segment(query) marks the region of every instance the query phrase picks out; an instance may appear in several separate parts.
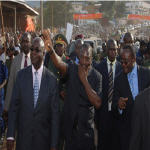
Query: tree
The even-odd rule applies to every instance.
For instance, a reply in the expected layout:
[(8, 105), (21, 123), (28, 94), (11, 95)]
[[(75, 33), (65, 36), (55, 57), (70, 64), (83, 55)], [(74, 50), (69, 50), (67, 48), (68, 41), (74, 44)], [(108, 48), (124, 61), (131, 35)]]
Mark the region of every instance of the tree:
[(103, 17), (105, 18), (109, 18), (107, 19), (111, 20), (115, 18), (116, 19), (123, 17), (125, 14), (125, 8), (126, 10), (125, 6), (125, 2), (123, 1), (101, 1), (102, 6), (100, 6), (99, 11), (103, 13)]
[(73, 22), (73, 15), (71, 9), (72, 11), (72, 8), (71, 3), (70, 3), (66, 1), (48, 1), (44, 3), (44, 28), (51, 27), (49, 26), (58, 27), (66, 27), (66, 23), (69, 22)]

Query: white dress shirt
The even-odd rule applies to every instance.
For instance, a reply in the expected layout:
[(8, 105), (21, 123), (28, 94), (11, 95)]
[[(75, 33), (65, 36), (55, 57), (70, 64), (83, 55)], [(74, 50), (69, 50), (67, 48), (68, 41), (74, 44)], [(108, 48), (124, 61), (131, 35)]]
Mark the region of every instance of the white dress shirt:
[[(21, 65), (21, 69), (23, 69), (24, 68), (25, 58), (26, 55), (23, 53), (23, 55)], [(27, 66), (31, 65), (30, 53), (28, 53), (27, 56), (28, 56), (27, 59)]]
[(40, 88), (41, 82), (43, 70), (43, 63), (40, 68), (37, 70), (36, 71), (33, 65), (32, 66), (32, 70), (33, 82), (33, 86), (34, 88), (35, 76), (35, 72), (38, 72), (37, 76), (39, 84), (39, 90)]
[[(39, 90), (40, 88), (41, 82), (43, 70), (43, 63), (40, 68), (37, 70), (36, 71), (33, 65), (32, 64), (32, 69), (33, 83), (33, 88), (34, 86), (35, 76), (35, 72), (38, 72), (37, 76), (39, 83)], [(14, 137), (8, 137), (7, 140), (14, 140)]]
[(107, 56), (107, 62), (108, 74), (110, 70), (110, 64), (112, 63), (113, 76), (113, 83), (115, 78), (116, 65), (116, 58), (115, 61), (111, 62), (108, 58)]

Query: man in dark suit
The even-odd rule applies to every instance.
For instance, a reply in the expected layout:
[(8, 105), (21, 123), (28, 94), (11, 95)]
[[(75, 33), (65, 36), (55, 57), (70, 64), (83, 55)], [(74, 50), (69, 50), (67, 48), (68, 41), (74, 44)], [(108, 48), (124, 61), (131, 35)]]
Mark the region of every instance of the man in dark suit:
[(135, 101), (132, 113), (131, 130), (131, 134), (130, 145), (129, 150), (149, 150), (150, 148), (150, 141), (149, 143), (150, 135), (150, 128), (149, 130), (150, 122), (150, 108), (149, 110), (150, 102), (150, 88), (148, 88), (141, 92), (135, 99)]
[(20, 71), (17, 75), (16, 81), (13, 92), (11, 102), (9, 113), (8, 121), (7, 144), (7, 150), (12, 150), (14, 145), (14, 141), (16, 130), (17, 130), (16, 150), (56, 150), (58, 140), (59, 112), (58, 104), (59, 104), (58, 98), (57, 85), (57, 81), (53, 75), (43, 66), (44, 47), (44, 43), (41, 38), (38, 37), (33, 40), (33, 44), (32, 48), (31, 57), (32, 66), (27, 67), (27, 68)]
[(65, 150), (94, 150), (94, 107), (99, 108), (101, 104), (101, 100), (100, 96), (101, 90), (101, 76), (96, 70), (91, 67), (92, 59), (92, 48), (87, 44), (83, 44), (80, 51), (79, 60), (79, 65), (70, 62), (69, 64), (64, 63), (61, 59), (55, 52), (52, 47), (48, 47), (49, 52), (52, 60), (55, 65), (67, 79), (66, 100), (65, 98), (64, 105), (64, 122), (65, 144)]
[(131, 113), (132, 111), (135, 98), (138, 94), (150, 85), (150, 70), (139, 66), (136, 64), (136, 60), (135, 53), (132, 46), (124, 46), (121, 52), (121, 62), (123, 70), (123, 72), (116, 78), (114, 86), (114, 88), (113, 109), (116, 120), (115, 119), (116, 127), (116, 134), (118, 133), (119, 138), (118, 143), (119, 147), (120, 145), (120, 150), (128, 150), (129, 148), (129, 142), (131, 131)]
[[(111, 109), (112, 97), (109, 97), (109, 90), (111, 87), (110, 82), (112, 81), (109, 82), (111, 67), (112, 67), (112, 78), (113, 82), (118, 73), (121, 71), (121, 64), (116, 60), (117, 52), (117, 45), (116, 41), (111, 39), (110, 41), (109, 39), (106, 46), (107, 50), (107, 58), (106, 58), (101, 62), (94, 67), (101, 73), (102, 77), (102, 105), (100, 109), (96, 111), (96, 121), (98, 133), (98, 150), (105, 150), (112, 149), (113, 147), (114, 140), (113, 131), (113, 118)], [(112, 66), (111, 65), (112, 63)], [(112, 85), (113, 87), (113, 84)]]

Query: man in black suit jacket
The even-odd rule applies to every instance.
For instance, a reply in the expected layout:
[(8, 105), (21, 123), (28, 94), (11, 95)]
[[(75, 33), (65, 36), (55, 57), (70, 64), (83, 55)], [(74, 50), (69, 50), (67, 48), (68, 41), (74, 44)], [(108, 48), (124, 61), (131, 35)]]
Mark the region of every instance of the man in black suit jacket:
[(121, 56), (121, 60), (123, 71), (120, 75), (116, 78), (114, 88), (113, 108), (113, 109), (116, 120), (115, 122), (116, 124), (116, 135), (117, 133), (119, 137), (118, 144), (121, 150), (128, 150), (129, 148), (129, 142), (131, 131), (131, 115), (135, 99), (136, 96), (142, 91), (150, 85), (150, 70), (139, 66), (137, 66), (136, 61), (135, 53), (132, 46), (126, 46), (122, 49)]
[(96, 111), (96, 121), (98, 132), (98, 150), (105, 150), (112, 149), (113, 147), (114, 142), (113, 125), (113, 118), (111, 110), (109, 110), (108, 94), (109, 88), (109, 79), (110, 65), (112, 62), (113, 74), (113, 81), (117, 75), (121, 70), (121, 64), (116, 60), (117, 52), (117, 44), (115, 40), (109, 40), (107, 43), (107, 58), (106, 58), (101, 62), (94, 67), (101, 73), (102, 77), (102, 104), (101, 108)]
[(150, 122), (150, 108), (149, 110), (150, 102), (150, 88), (147, 88), (136, 97), (132, 113), (131, 130), (131, 134), (130, 145), (129, 150), (149, 150), (150, 148), (150, 141), (149, 143), (150, 135), (150, 128), (149, 130)]
[[(10, 109), (9, 112), (8, 122), (7, 143), (7, 150), (12, 150), (14, 145), (14, 141), (16, 130), (17, 130), (16, 150), (56, 150), (58, 140), (59, 112), (58, 104), (59, 104), (58, 98), (57, 85), (57, 81), (53, 75), (43, 66), (44, 44), (41, 38), (38, 37), (33, 40), (33, 45), (31, 54), (31, 58), (32, 66), (27, 67), (27, 68), (20, 71), (17, 76), (12, 96)], [(38, 75), (35, 75), (35, 71), (36, 73)]]

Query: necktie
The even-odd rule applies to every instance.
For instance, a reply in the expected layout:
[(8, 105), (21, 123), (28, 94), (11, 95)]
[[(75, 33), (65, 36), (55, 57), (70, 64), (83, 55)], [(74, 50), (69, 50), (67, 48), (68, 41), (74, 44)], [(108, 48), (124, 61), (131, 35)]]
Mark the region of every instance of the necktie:
[(35, 76), (34, 85), (34, 108), (35, 108), (37, 103), (39, 92), (39, 82), (37, 77), (38, 73), (39, 72), (35, 72)]
[(109, 77), (109, 83), (108, 96), (108, 102), (112, 102), (113, 94), (113, 72), (112, 65), (113, 65), (111, 62), (110, 66)]
[(27, 57), (29, 56), (25, 55), (24, 68), (28, 66), (27, 63)]

